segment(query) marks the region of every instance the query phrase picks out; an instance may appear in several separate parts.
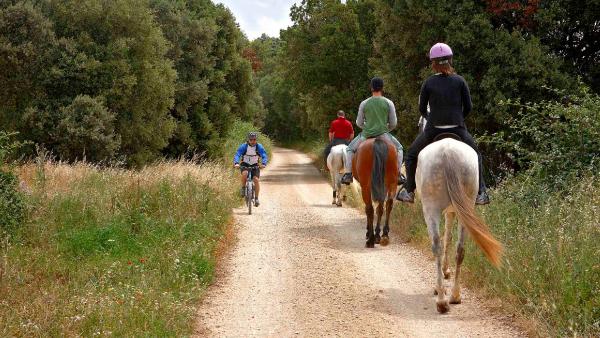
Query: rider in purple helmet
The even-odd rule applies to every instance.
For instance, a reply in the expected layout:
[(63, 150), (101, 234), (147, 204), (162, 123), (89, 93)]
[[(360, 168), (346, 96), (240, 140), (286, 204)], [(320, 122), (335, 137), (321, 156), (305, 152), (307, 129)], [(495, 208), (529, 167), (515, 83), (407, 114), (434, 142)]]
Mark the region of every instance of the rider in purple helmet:
[[(476, 204), (488, 204), (489, 200), (482, 172), (482, 158), (473, 138), (467, 130), (464, 121), (472, 108), (471, 98), (468, 86), (464, 78), (456, 74), (452, 66), (453, 52), (447, 44), (438, 43), (431, 47), (429, 56), (434, 74), (425, 81), (422, 86), (419, 99), (419, 110), (421, 114), (427, 121), (425, 129), (417, 137), (410, 147), (405, 158), (406, 172), (406, 181), (402, 190), (398, 192), (396, 199), (410, 203), (414, 203), (414, 192), (416, 188), (415, 177), (418, 156), (421, 150), (431, 143), (437, 135), (444, 133), (452, 133), (457, 135), (477, 152), (479, 165), (479, 191), (476, 200)], [(428, 105), (430, 109), (429, 114), (427, 109)]]

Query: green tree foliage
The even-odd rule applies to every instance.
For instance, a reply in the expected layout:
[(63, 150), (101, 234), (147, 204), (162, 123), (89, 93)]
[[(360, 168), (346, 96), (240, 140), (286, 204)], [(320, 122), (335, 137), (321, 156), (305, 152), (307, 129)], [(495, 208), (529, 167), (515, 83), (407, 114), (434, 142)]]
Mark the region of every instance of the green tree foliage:
[(538, 37), (554, 53), (565, 61), (562, 66), (565, 71), (578, 74), (596, 93), (600, 93), (600, 0), (530, 0), (526, 1), (508, 0), (487, 0), (487, 10), (491, 15), (492, 22), (495, 27), (500, 27), (511, 30), (519, 30), (526, 34), (532, 34)]
[(305, 116), (295, 123), (309, 133), (325, 133), (329, 121), (335, 117), (335, 112), (340, 109), (344, 110), (355, 116), (359, 103), (368, 93), (368, 85), (369, 75), (368, 62), (371, 52), (371, 45), (361, 27), (358, 16), (350, 2), (345, 4), (338, 0), (306, 0), (292, 7), (291, 12), (293, 26), (282, 32), (283, 48), (286, 57), (282, 59), (285, 69), (285, 77), (293, 86), (292, 93), (298, 96), (298, 102)]
[(380, 56), (375, 62), (390, 84), (388, 89), (407, 114), (400, 114), (401, 125), (399, 135), (405, 142), (411, 140), (416, 133), (415, 126), (418, 117), (417, 106), (419, 89), (425, 78), (432, 74), (427, 56), (430, 46), (437, 42), (447, 42), (454, 50), (454, 65), (458, 73), (465, 77), (470, 86), (475, 111), (469, 118), (468, 124), (476, 133), (484, 131), (494, 132), (503, 128), (503, 123), (514, 112), (506, 107), (498, 106), (498, 102), (511, 98), (531, 102), (537, 102), (547, 97), (548, 93), (542, 86), (546, 85), (555, 88), (567, 88), (574, 83), (559, 70), (561, 60), (549, 53), (536, 37), (501, 28), (495, 28), (483, 3), (469, 0), (455, 2), (445, 1), (428, 1), (418, 2), (398, 0), (382, 2), (377, 11), (382, 21), (376, 39), (377, 52)]
[(0, 98), (4, 103), (0, 108), (0, 123), (3, 129), (19, 131), (22, 137), (44, 145), (63, 159), (70, 160), (84, 157), (95, 160), (125, 155), (130, 165), (141, 166), (163, 155), (179, 156), (190, 150), (216, 151), (234, 120), (239, 117), (261, 124), (264, 113), (261, 98), (254, 87), (250, 62), (242, 57), (242, 51), (248, 43), (238, 28), (232, 15), (223, 5), (214, 5), (211, 1), (127, 0), (108, 1), (100, 0), (14, 0), (0, 3)]
[(108, 158), (113, 158), (120, 145), (120, 136), (115, 134), (114, 126), (115, 114), (107, 109), (102, 101), (85, 95), (76, 97), (70, 105), (60, 109), (60, 119), (57, 130), (57, 137), (59, 141), (58, 148), (59, 153), (68, 158), (75, 158), (84, 155), (87, 160), (96, 162)]

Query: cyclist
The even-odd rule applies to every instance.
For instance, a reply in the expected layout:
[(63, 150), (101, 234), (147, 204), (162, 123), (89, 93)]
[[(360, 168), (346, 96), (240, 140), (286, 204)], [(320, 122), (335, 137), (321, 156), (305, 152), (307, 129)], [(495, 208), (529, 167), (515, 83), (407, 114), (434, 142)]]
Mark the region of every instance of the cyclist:
[(255, 199), (254, 203), (257, 208), (260, 204), (258, 199), (260, 188), (259, 184), (260, 172), (260, 168), (264, 168), (267, 164), (268, 160), (267, 154), (264, 147), (259, 143), (257, 143), (257, 132), (250, 132), (247, 137), (247, 141), (239, 146), (233, 160), (235, 168), (241, 168), (241, 181), (242, 185), (241, 192), (242, 197), (244, 196), (246, 183), (249, 171), (251, 170), (255, 189)]

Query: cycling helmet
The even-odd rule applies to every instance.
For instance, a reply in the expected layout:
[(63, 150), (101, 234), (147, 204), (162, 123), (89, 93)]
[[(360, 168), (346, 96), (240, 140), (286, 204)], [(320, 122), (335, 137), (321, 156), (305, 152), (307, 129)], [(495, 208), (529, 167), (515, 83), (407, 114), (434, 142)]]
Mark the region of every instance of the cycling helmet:
[(249, 132), (247, 138), (250, 139), (257, 139), (258, 133), (256, 132)]

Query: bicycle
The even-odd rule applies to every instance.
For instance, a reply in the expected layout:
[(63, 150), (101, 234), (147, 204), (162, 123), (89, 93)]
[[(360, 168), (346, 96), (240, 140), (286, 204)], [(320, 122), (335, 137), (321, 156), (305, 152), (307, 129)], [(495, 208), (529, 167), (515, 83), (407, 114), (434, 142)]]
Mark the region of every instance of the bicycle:
[(248, 214), (251, 215), (252, 213), (252, 206), (254, 202), (255, 198), (255, 194), (253, 178), (252, 174), (253, 170), (252, 169), (256, 167), (254, 166), (242, 166), (241, 164), (240, 168), (243, 169), (248, 169), (248, 174), (246, 182), (245, 190), (244, 195), (246, 204), (248, 207)]

